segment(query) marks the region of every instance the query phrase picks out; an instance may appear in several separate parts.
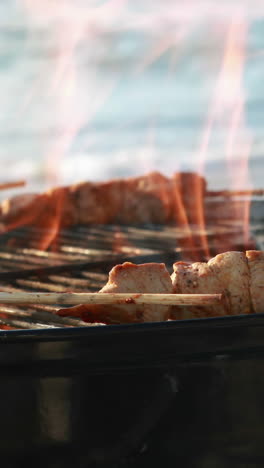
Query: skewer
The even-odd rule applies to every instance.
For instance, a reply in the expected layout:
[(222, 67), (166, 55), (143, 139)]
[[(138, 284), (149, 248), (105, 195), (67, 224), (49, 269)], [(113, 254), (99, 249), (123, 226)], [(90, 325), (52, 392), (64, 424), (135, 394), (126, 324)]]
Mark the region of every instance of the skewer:
[(92, 304), (151, 304), (170, 305), (207, 306), (214, 304), (220, 304), (223, 298), (221, 294), (161, 294), (119, 293), (38, 293), (16, 292), (9, 292), (11, 293), (2, 292), (0, 295), (0, 304), (61, 304), (65, 305)]
[(211, 191), (206, 191), (206, 196), (211, 197), (224, 197), (229, 198), (243, 196), (263, 196), (264, 194), (264, 189), (251, 189), (247, 190), (231, 190)]
[(18, 181), (13, 181), (4, 183), (0, 183), (0, 190), (12, 189), (13, 188), (22, 187), (26, 185), (26, 181), (22, 180), (16, 180)]

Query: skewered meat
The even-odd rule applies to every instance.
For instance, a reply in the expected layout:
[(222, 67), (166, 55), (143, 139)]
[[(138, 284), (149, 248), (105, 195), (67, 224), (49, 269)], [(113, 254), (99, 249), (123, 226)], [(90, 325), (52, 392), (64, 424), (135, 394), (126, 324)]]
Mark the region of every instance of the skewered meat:
[[(178, 206), (175, 202), (175, 194), (178, 190), (177, 200), (183, 198), (182, 207), (184, 203), (184, 189), (190, 193), (189, 199), (192, 192), (192, 184), (189, 185), (190, 180), (194, 181), (197, 179), (205, 192), (205, 180), (197, 174), (176, 174), (170, 179), (157, 172), (153, 172), (144, 176), (124, 179), (119, 179), (108, 182), (100, 183), (85, 182), (67, 187), (52, 189), (43, 194), (24, 194), (5, 201), (0, 206), (0, 221), (7, 231), (21, 225), (25, 225), (42, 227), (43, 221), (45, 226), (53, 227), (54, 223), (64, 227), (76, 224), (104, 224), (109, 223), (132, 224), (150, 223), (163, 224), (169, 221), (178, 220)], [(191, 204), (189, 203), (187, 210), (192, 211)], [(188, 183), (184, 184), (185, 178)]]
[(123, 181), (122, 208), (113, 221), (122, 224), (137, 224), (148, 223), (163, 224), (171, 219), (171, 195), (170, 190), (171, 184), (171, 180), (164, 176), (156, 172), (154, 172), (145, 176), (134, 178), (130, 178)]
[(71, 315), (80, 316), (84, 320), (92, 322), (118, 323), (148, 321), (158, 321), (170, 319), (182, 319), (231, 315), (235, 315), (264, 312), (263, 304), (264, 300), (264, 252), (249, 251), (245, 252), (228, 252), (220, 254), (206, 262), (198, 262), (194, 263), (178, 262), (173, 265), (174, 272), (171, 277), (163, 264), (154, 264), (134, 265), (130, 263), (115, 266), (110, 273), (108, 282), (99, 292), (106, 293), (122, 292), (131, 293), (170, 293), (187, 294), (191, 293), (204, 294), (223, 294), (223, 303), (214, 305), (209, 308), (193, 306), (186, 308), (175, 306), (171, 307), (156, 305), (123, 305), (111, 306), (99, 305), (95, 306), (85, 305), (59, 310), (60, 315)]
[[(61, 228), (72, 226), (79, 224), (87, 225), (102, 224), (165, 224), (169, 223), (181, 228), (184, 235), (178, 236), (177, 243), (181, 249), (186, 249), (187, 260), (195, 261), (200, 260), (201, 250), (206, 257), (218, 253), (223, 250), (240, 249), (243, 228), (235, 235), (227, 229), (223, 229), (217, 225), (227, 219), (239, 219), (245, 216), (245, 201), (231, 203), (223, 201), (211, 203), (208, 193), (212, 199), (214, 192), (206, 191), (206, 180), (198, 174), (180, 172), (174, 174), (169, 178), (157, 172), (153, 172), (144, 176), (124, 179), (119, 179), (101, 183), (85, 182), (67, 187), (56, 188), (41, 194), (24, 194), (5, 201), (0, 205), (0, 232), (6, 232), (22, 226), (37, 228), (39, 232), (38, 239), (33, 239), (29, 234), (26, 244), (42, 250), (48, 248), (56, 238)], [(214, 225), (210, 246), (210, 251), (205, 233), (208, 227)], [(10, 244), (15, 245), (19, 244), (19, 239), (10, 239)], [(245, 247), (249, 249), (253, 247), (249, 242)]]
[[(98, 292), (105, 293), (135, 293), (163, 293), (172, 294), (173, 290), (170, 276), (164, 264), (151, 263), (147, 264), (137, 265), (127, 262), (116, 266), (110, 271), (108, 283)], [(124, 305), (107, 306), (103, 305), (82, 305), (66, 309), (60, 309), (60, 315), (69, 315), (80, 316), (87, 321), (94, 321), (96, 317), (101, 322), (112, 323), (158, 321), (163, 321), (169, 319), (170, 310), (170, 306), (144, 304), (144, 305), (133, 304), (128, 306)]]
[(248, 262), (250, 275), (250, 292), (253, 309), (255, 313), (259, 313), (264, 312), (264, 305), (263, 307), (264, 301), (264, 251), (247, 251), (246, 254)]
[(193, 307), (187, 310), (174, 307), (172, 313), (172, 318), (184, 318), (227, 315), (237, 315), (250, 312), (251, 307), (249, 285), (249, 269), (246, 256), (243, 252), (227, 252), (210, 259), (208, 263), (202, 262), (190, 263), (178, 262), (173, 265), (174, 272), (171, 277), (175, 293), (198, 293), (202, 294), (209, 293), (224, 293), (224, 299), (223, 304), (211, 306), (208, 311), (203, 307)]

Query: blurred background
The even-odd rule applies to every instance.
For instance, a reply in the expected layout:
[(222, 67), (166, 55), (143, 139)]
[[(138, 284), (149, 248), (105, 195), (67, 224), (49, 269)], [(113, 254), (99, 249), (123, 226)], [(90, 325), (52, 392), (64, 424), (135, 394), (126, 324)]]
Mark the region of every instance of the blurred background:
[(28, 185), (26, 191), (85, 180), (98, 180), (142, 174), (156, 169), (168, 175), (177, 170), (196, 170), (205, 174), (212, 189), (229, 188), (264, 187), (263, 175), (263, 120), (264, 38), (263, 31), (264, 5), (258, 0), (228, 0), (219, 2), (202, 0), (105, 0), (1, 0), (0, 6), (0, 159), (3, 170), (2, 180), (26, 178)]

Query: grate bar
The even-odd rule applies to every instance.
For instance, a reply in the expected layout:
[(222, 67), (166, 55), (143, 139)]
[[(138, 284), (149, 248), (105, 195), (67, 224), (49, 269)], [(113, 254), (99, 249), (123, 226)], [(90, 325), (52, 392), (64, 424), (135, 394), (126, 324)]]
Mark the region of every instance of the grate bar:
[(83, 270), (91, 270), (95, 268), (110, 268), (118, 263), (127, 262), (143, 263), (151, 261), (156, 262), (164, 262), (168, 261), (173, 262), (180, 260), (179, 251), (177, 253), (176, 249), (163, 251), (149, 255), (138, 255), (132, 256), (116, 255), (102, 260), (73, 263), (68, 263), (59, 265), (26, 269), (22, 269), (6, 272), (0, 272), (0, 281), (2, 282), (13, 281), (22, 278), (26, 278), (34, 276), (41, 277), (63, 272), (71, 272)]
[[(186, 243), (185, 231), (174, 226), (143, 226), (139, 227), (127, 226), (80, 226), (73, 229), (63, 230), (48, 250), (44, 252), (36, 248), (44, 230), (24, 228), (0, 236), (0, 290), (8, 292), (18, 291), (91, 292), (96, 292), (104, 285), (107, 279), (109, 269), (119, 262), (130, 261), (134, 263), (157, 262), (164, 262), (170, 270), (174, 261), (186, 260), (191, 252)], [(0, 326), (7, 326), (13, 328), (50, 328), (80, 326), (86, 326), (90, 325), (77, 318), (60, 317), (56, 314), (58, 306), (38, 305), (11, 307), (0, 305)], [(211, 252), (219, 250), (223, 239), (232, 241), (237, 250), (243, 249), (243, 238), (240, 225), (234, 224), (232, 220), (219, 223), (219, 218), (206, 232)], [(252, 225), (251, 230), (255, 245), (264, 246), (264, 232), (262, 222), (260, 220)], [(190, 226), (197, 256), (202, 260), (203, 256), (200, 246), (201, 235), (206, 233), (200, 229)], [(28, 243), (28, 239), (33, 239), (33, 243)]]
[(0, 316), (3, 315), (7, 317), (1, 319), (5, 320), (7, 318), (10, 320), (15, 320), (19, 318), (24, 320), (26, 324), (28, 322), (46, 325), (48, 324), (52, 326), (61, 327), (66, 327), (79, 326), (81, 327), (89, 325), (81, 320), (68, 317), (61, 317), (50, 312), (41, 311), (37, 311), (33, 309), (29, 309), (25, 310), (18, 308), (13, 308), (0, 306)]

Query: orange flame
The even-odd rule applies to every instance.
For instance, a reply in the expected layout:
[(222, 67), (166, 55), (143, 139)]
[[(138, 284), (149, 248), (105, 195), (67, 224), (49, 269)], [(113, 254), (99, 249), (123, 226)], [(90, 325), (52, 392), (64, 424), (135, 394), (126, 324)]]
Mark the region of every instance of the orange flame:
[[(203, 173), (207, 155), (209, 151), (209, 145), (212, 134), (216, 125), (220, 128), (226, 130), (225, 144), (223, 150), (226, 160), (226, 166), (231, 182), (231, 188), (235, 191), (240, 188), (244, 188), (249, 186), (248, 166), (251, 144), (248, 130), (245, 123), (245, 100), (243, 82), (243, 75), (245, 60), (245, 50), (247, 34), (247, 24), (243, 12), (230, 22), (227, 33), (222, 62), (218, 79), (216, 84), (212, 102), (202, 140), (199, 158), (199, 168)], [(234, 215), (232, 222), (241, 223), (245, 246), (249, 241), (249, 230), (250, 196), (242, 202), (234, 203)], [(218, 240), (219, 247), (221, 251), (232, 249), (232, 239), (219, 235)], [(201, 211), (201, 222), (204, 222), (204, 218)], [(237, 157), (239, 154), (239, 161)]]
[(190, 260), (201, 260), (201, 250), (202, 252), (202, 256), (208, 258), (210, 254), (207, 237), (204, 230), (206, 226), (204, 208), (206, 184), (204, 178), (195, 173), (175, 173), (173, 180), (173, 209), (177, 226), (181, 228), (183, 236), (178, 239), (178, 242), (181, 247), (188, 251), (185, 255)]
[[(71, 2), (63, 1), (56, 4), (51, 0), (20, 0), (28, 16), (30, 33), (30, 20), (34, 25), (47, 24), (53, 46), (54, 60), (47, 60), (47, 68), (43, 74), (45, 78), (45, 89), (40, 90), (40, 86), (44, 88), (44, 80), (40, 78), (31, 89), (29, 95), (25, 97), (23, 109), (23, 113), (37, 92), (49, 102), (53, 102), (49, 112), (54, 116), (56, 137), (46, 143), (47, 148), (44, 159), (44, 171), (49, 186), (55, 185), (60, 182), (60, 163), (69, 150), (77, 134), (84, 124), (87, 124), (110, 95), (116, 82), (116, 78), (107, 79), (106, 83), (99, 83), (97, 67), (93, 63), (89, 70), (90, 78), (85, 88), (85, 101), (79, 97), (79, 74), (77, 66), (77, 49), (84, 40), (88, 49), (92, 52), (94, 44), (93, 40), (101, 34), (100, 26), (105, 23), (117, 20), (128, 0), (109, 0), (101, 4), (90, 3), (84, 7), (81, 14), (79, 6)], [(42, 249), (47, 249), (57, 236), (63, 216), (62, 212), (66, 209), (65, 205), (69, 200), (64, 197), (66, 192), (62, 189), (54, 190), (51, 199), (49, 194), (44, 194), (39, 203), (34, 201), (27, 209), (23, 210), (16, 218), (10, 220), (7, 230), (23, 225), (42, 227), (46, 232), (38, 246)]]
[[(226, 103), (227, 111), (230, 110), (229, 131), (226, 140), (226, 157), (228, 169), (231, 175), (232, 187), (235, 190), (249, 185), (248, 164), (251, 146), (251, 142), (245, 122), (245, 99), (243, 83), (243, 75), (245, 60), (245, 52), (247, 33), (247, 24), (243, 16), (230, 24), (222, 70), (222, 86), (225, 91), (227, 87), (229, 91), (228, 100)], [(244, 243), (246, 244), (249, 240), (249, 225), (250, 203), (250, 196), (244, 202), (236, 214), (236, 219), (240, 219), (243, 229)], [(234, 172), (234, 163), (237, 151), (239, 153), (240, 161)], [(239, 136), (243, 131), (243, 141)]]
[[(40, 195), (33, 195), (16, 197), (3, 203), (2, 208), (2, 214), (5, 214), (5, 208), (7, 213), (4, 229), (5, 233), (22, 226), (36, 227), (40, 234), (35, 240), (33, 235), (32, 243), (35, 243), (35, 247), (41, 250), (46, 250), (55, 239), (59, 232), (61, 227), (68, 223), (71, 224), (72, 220), (67, 214), (67, 210), (71, 210), (69, 195), (66, 189), (61, 188)], [(17, 245), (16, 239), (12, 239), (10, 242), (11, 245)], [(12, 204), (14, 205), (15, 209), (12, 209)]]
[[(243, 12), (231, 21), (228, 27), (222, 62), (216, 84), (198, 156), (198, 172), (203, 174), (211, 137), (216, 125), (227, 128), (227, 132), (223, 149), (225, 155), (228, 171), (233, 175), (237, 151), (242, 161), (232, 178), (233, 188), (244, 187), (248, 180), (248, 161), (250, 150), (250, 139), (246, 133), (245, 114), (245, 99), (243, 87), (243, 74), (245, 58), (245, 44), (247, 36), (247, 25)], [(115, 82), (111, 82), (94, 97), (93, 90), (88, 90), (88, 110), (75, 109), (77, 87), (77, 73), (74, 61), (75, 49), (87, 34), (91, 39), (96, 28), (91, 19), (98, 15), (107, 17), (111, 12), (117, 13), (125, 4), (125, 0), (112, 0), (99, 7), (86, 9), (87, 18), (77, 26), (73, 23), (64, 20), (55, 25), (54, 34), (57, 56), (49, 92), (54, 98), (56, 111), (67, 118), (60, 136), (49, 148), (47, 159), (47, 170), (49, 181), (57, 183), (59, 161), (68, 149), (84, 121), (89, 121), (100, 106), (107, 98)], [(189, 248), (192, 259), (199, 260), (202, 252), (205, 258), (216, 252), (209, 247), (206, 231), (210, 221), (205, 210), (206, 183), (202, 176), (182, 173), (174, 177), (170, 187), (171, 194), (160, 194), (160, 199), (172, 199), (172, 208), (177, 226), (181, 228), (184, 236), (180, 241), (182, 246)], [(45, 194), (36, 201), (32, 201), (32, 207), (25, 210), (15, 221), (10, 220), (9, 229), (25, 224), (42, 227), (46, 232), (38, 247), (46, 249), (56, 237), (62, 224), (67, 204), (72, 202), (63, 188), (52, 192), (52, 204), (49, 194)], [(184, 36), (183, 32), (179, 31), (177, 36), (169, 35), (155, 47), (140, 65), (139, 70), (143, 70), (174, 45), (178, 45)], [(23, 0), (30, 11), (40, 17), (44, 10), (48, 19), (51, 19), (54, 1)], [(249, 230), (248, 225), (250, 204), (248, 200), (235, 207), (235, 219), (243, 221), (243, 232), (245, 244), (249, 238)], [(124, 240), (118, 232), (115, 238), (115, 249), (121, 252), (124, 246)], [(222, 250), (232, 247), (227, 239), (218, 235)], [(247, 138), (241, 142), (240, 136), (241, 132)], [(95, 69), (93, 78), (96, 83), (97, 73)]]
[[(198, 156), (198, 172), (204, 174), (205, 163), (209, 155), (209, 146), (215, 127), (226, 130), (223, 152), (226, 160), (226, 167), (231, 180), (231, 188), (235, 193), (238, 189), (249, 187), (248, 164), (251, 146), (250, 136), (245, 121), (245, 99), (243, 83), (243, 75), (245, 60), (245, 50), (247, 35), (247, 24), (243, 12), (239, 12), (228, 26), (222, 61), (204, 131)], [(182, 174), (177, 175), (173, 188), (174, 200), (175, 220), (185, 233), (184, 238), (178, 241), (182, 247), (190, 249), (188, 255), (190, 260), (199, 260), (202, 256), (207, 258), (220, 252), (234, 249), (235, 243), (234, 238), (226, 233), (224, 229), (217, 234), (214, 243), (209, 246), (207, 230), (217, 218), (210, 219), (211, 213), (205, 210), (205, 181), (196, 174)], [(249, 245), (249, 229), (250, 197), (231, 203), (233, 211), (232, 224), (241, 225), (244, 246)], [(225, 211), (229, 210), (229, 201), (225, 200), (221, 206), (221, 213), (216, 221), (220, 224), (225, 220)]]

